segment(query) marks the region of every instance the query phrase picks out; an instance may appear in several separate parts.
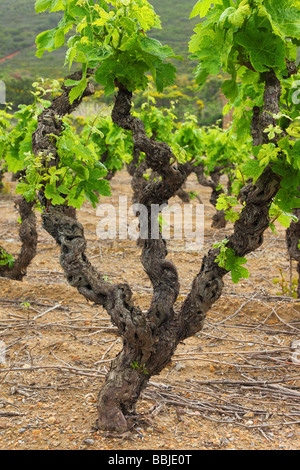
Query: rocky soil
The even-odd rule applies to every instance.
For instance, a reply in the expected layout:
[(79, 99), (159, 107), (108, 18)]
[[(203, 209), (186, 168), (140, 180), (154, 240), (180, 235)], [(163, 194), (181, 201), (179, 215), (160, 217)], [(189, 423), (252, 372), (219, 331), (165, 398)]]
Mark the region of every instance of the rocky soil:
[[(121, 436), (96, 430), (96, 399), (112, 360), (121, 348), (121, 341), (106, 312), (83, 299), (66, 281), (59, 263), (59, 248), (39, 225), (38, 253), (22, 283), (0, 278), (0, 450), (76, 450), (80, 449), (103, 450), (293, 450), (300, 448), (300, 384), (299, 375), (300, 353), (300, 303), (289, 295), (290, 276), (296, 282), (295, 265), (290, 266), (285, 246), (285, 230), (278, 226), (278, 235), (268, 230), (263, 247), (248, 257), (249, 278), (236, 285), (227, 276), (224, 294), (211, 310), (203, 330), (179, 346), (172, 361), (160, 375), (152, 378), (139, 403), (139, 416), (134, 426)], [(146, 310), (151, 298), (151, 285), (139, 261), (140, 248), (132, 240), (100, 240), (95, 232), (100, 219), (91, 205), (85, 204), (77, 216), (85, 227), (89, 258), (111, 282), (128, 282), (133, 289), (136, 303)], [(225, 230), (215, 230), (210, 227), (214, 210), (209, 203), (209, 192), (197, 186), (195, 180), (190, 178), (186, 189), (199, 191), (205, 207), (204, 244), (200, 252), (186, 251), (185, 241), (174, 239), (170, 241), (169, 258), (176, 263), (180, 275), (181, 289), (178, 304), (186, 297), (193, 278), (200, 267), (202, 256), (215, 241), (222, 240), (232, 229), (231, 223)], [(0, 243), (13, 255), (19, 251), (17, 212), (14, 207), (13, 192), (0, 198)], [(112, 196), (101, 202), (117, 204), (119, 196), (131, 196), (129, 176), (123, 171), (112, 182)], [(171, 203), (182, 204), (178, 198)]]

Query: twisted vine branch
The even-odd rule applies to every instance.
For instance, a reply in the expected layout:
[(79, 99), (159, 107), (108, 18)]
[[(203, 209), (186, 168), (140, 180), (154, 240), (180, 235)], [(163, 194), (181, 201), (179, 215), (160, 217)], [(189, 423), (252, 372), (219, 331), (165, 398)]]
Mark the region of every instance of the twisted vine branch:
[[(60, 261), (69, 284), (77, 288), (84, 297), (104, 307), (117, 327), (123, 339), (123, 349), (112, 363), (105, 384), (98, 396), (98, 421), (101, 428), (121, 431), (127, 428), (128, 420), (134, 414), (136, 402), (152, 375), (159, 373), (169, 362), (179, 342), (201, 330), (207, 312), (222, 294), (223, 278), (227, 272), (215, 262), (218, 250), (212, 248), (203, 259), (200, 271), (194, 280), (190, 293), (179, 310), (173, 309), (179, 290), (178, 274), (175, 265), (168, 260), (166, 242), (160, 235), (158, 239), (146, 238), (143, 243), (141, 261), (153, 285), (153, 295), (150, 307), (145, 313), (133, 303), (131, 290), (128, 284), (111, 284), (106, 282), (101, 274), (91, 265), (85, 253), (86, 247), (83, 227), (76, 219), (66, 216), (65, 207), (50, 206), (46, 211), (46, 202), (42, 193), (40, 197), (45, 209), (42, 216), (43, 226), (61, 247)], [(113, 121), (121, 127), (131, 131), (135, 148), (145, 153), (147, 166), (160, 175), (161, 181), (151, 182), (143, 188), (138, 201), (148, 209), (148, 227), (150, 227), (151, 204), (164, 205), (175, 194), (185, 181), (191, 170), (188, 164), (176, 166), (172, 164), (174, 160), (170, 147), (147, 137), (142, 121), (131, 115), (132, 94), (121, 83), (115, 82), (118, 89), (112, 114)], [(263, 242), (263, 234), (269, 223), (269, 207), (280, 185), (279, 177), (268, 167), (254, 185), (249, 185), (244, 192), (245, 206), (231, 236), (228, 244), (239, 257), (257, 249)], [(70, 108), (67, 100), (68, 90), (64, 90), (65, 96), (53, 102), (50, 112), (45, 110), (48, 120), (45, 128), (44, 116), (40, 118), (35, 143), (35, 152), (55, 152), (48, 135), (58, 129), (57, 124), (62, 115), (67, 114)], [(266, 111), (276, 113), (281, 90), (280, 83), (274, 73), (266, 74), (265, 106), (260, 116), (260, 133), (266, 124)]]
[(297, 263), (297, 270), (299, 277), (297, 291), (297, 296), (300, 300), (300, 250), (299, 246), (300, 242), (300, 209), (295, 209), (294, 214), (298, 219), (298, 221), (292, 221), (290, 226), (286, 232), (286, 242), (288, 251), (290, 258), (295, 260)]
[(10, 269), (8, 265), (0, 266), (0, 276), (10, 279), (21, 281), (27, 272), (27, 269), (36, 254), (38, 236), (36, 226), (36, 217), (33, 209), (34, 203), (27, 202), (24, 197), (20, 196), (15, 200), (15, 205), (20, 215), (21, 221), (19, 231), (19, 236), (21, 243), (21, 249), (17, 258)]

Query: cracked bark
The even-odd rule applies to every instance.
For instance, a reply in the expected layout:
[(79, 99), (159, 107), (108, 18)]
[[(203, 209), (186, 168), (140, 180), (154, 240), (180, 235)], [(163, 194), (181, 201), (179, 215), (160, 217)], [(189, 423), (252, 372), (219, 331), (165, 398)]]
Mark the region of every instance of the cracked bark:
[(300, 299), (300, 251), (299, 247), (300, 239), (300, 208), (294, 210), (294, 215), (299, 218), (297, 222), (292, 221), (290, 227), (286, 231), (286, 242), (288, 251), (290, 258), (295, 260), (297, 263), (297, 272), (299, 276), (297, 291), (297, 298)]
[(16, 198), (15, 206), (20, 214), (21, 222), (19, 232), (19, 236), (21, 243), (21, 250), (11, 269), (7, 265), (3, 266), (0, 266), (0, 276), (10, 279), (21, 281), (27, 272), (27, 269), (36, 254), (38, 236), (36, 226), (36, 217), (33, 209), (34, 203), (28, 202), (21, 196)]
[[(169, 362), (179, 342), (201, 330), (208, 310), (221, 297), (224, 282), (223, 278), (228, 273), (215, 262), (219, 250), (211, 249), (203, 259), (200, 271), (194, 280), (190, 293), (181, 307), (175, 310), (174, 305), (180, 289), (176, 267), (167, 257), (166, 241), (159, 235), (157, 239), (149, 238), (143, 241), (141, 261), (153, 287), (153, 295), (149, 309), (145, 312), (135, 305), (132, 299), (132, 292), (128, 284), (111, 284), (106, 282), (101, 273), (92, 266), (85, 253), (86, 245), (83, 227), (78, 221), (66, 215), (63, 207), (51, 206), (44, 210), (42, 217), (43, 226), (61, 247), (60, 261), (69, 284), (75, 287), (87, 299), (104, 307), (110, 315), (112, 322), (118, 329), (123, 341), (123, 349), (112, 363), (104, 385), (98, 396), (98, 426), (103, 429), (124, 431), (134, 416), (136, 402), (152, 376), (160, 373)], [(145, 185), (137, 200), (148, 209), (148, 227), (150, 227), (151, 214), (150, 209), (152, 204), (164, 205), (180, 189), (190, 172), (189, 164), (175, 166), (170, 163), (175, 160), (168, 145), (148, 138), (141, 120), (131, 115), (132, 93), (116, 81), (118, 91), (112, 113), (112, 120), (121, 127), (131, 131), (134, 145), (136, 149), (145, 153), (145, 162), (148, 168), (160, 175), (160, 180)], [(238, 256), (243, 256), (258, 248), (263, 243), (263, 234), (269, 223), (269, 207), (280, 186), (279, 178), (268, 166), (254, 185), (248, 185), (243, 194), (245, 206), (229, 240), (228, 246), (234, 249)], [(266, 76), (265, 101), (266, 107), (260, 115), (264, 117), (264, 111), (277, 112), (281, 88), (274, 72)], [(56, 125), (58, 116), (68, 112), (68, 104), (64, 110), (56, 109), (57, 100), (52, 106), (53, 131)], [(46, 134), (42, 134), (41, 149), (37, 138), (35, 151), (49, 151), (50, 139), (46, 146)], [(42, 117), (39, 123), (38, 133), (43, 128), (44, 123)], [(45, 208), (46, 202), (40, 193), (40, 199)], [(262, 130), (264, 124), (261, 119), (260, 124)], [(272, 101), (268, 100), (272, 93)], [(146, 222), (140, 218), (140, 223)]]
[[(144, 189), (149, 183), (154, 181), (159, 178), (159, 174), (153, 171), (150, 175), (148, 180), (143, 176), (148, 169), (146, 161), (139, 162), (140, 150), (134, 147), (133, 152), (133, 158), (131, 162), (127, 166), (127, 171), (131, 177), (131, 186), (133, 191), (133, 195), (132, 200), (133, 204), (138, 203), (141, 199)], [(183, 187), (181, 187), (176, 191), (175, 196), (177, 196), (181, 199), (183, 203), (189, 203), (191, 200), (189, 193), (185, 191)], [(192, 174), (192, 167), (187, 171)], [(199, 197), (198, 198), (199, 202), (202, 203)]]

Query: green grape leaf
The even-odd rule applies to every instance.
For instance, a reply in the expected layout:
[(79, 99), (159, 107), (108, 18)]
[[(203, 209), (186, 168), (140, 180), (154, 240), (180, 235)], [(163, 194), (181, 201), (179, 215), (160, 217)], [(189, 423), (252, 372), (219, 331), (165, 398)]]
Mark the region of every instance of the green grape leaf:
[(16, 189), (16, 193), (18, 194), (22, 194), (25, 199), (29, 202), (34, 201), (36, 198), (36, 188), (31, 186), (30, 184), (20, 182), (20, 183), (17, 184)]
[(138, 42), (141, 49), (143, 51), (147, 53), (158, 57), (162, 59), (169, 58), (174, 58), (175, 56), (173, 49), (167, 45), (163, 46), (158, 40), (144, 36), (143, 36), (139, 38)]
[(300, 170), (300, 140), (297, 140), (294, 145), (292, 150), (290, 153), (290, 155), (293, 159), (293, 167)]
[(115, 88), (114, 80), (116, 76), (115, 71), (116, 66), (116, 62), (114, 58), (110, 57), (100, 63), (100, 65), (96, 71), (95, 74), (95, 78), (97, 82), (103, 86), (105, 90), (105, 94), (108, 95), (114, 92)]
[(89, 179), (90, 172), (89, 171), (87, 167), (83, 166), (83, 164), (79, 162), (74, 162), (71, 166), (71, 167), (75, 172), (78, 178), (82, 179), (80, 180), (85, 180)]
[(84, 76), (77, 85), (71, 90), (69, 95), (70, 103), (72, 104), (77, 98), (81, 97), (85, 90), (87, 86), (87, 78), (85, 77)]
[(65, 203), (65, 199), (59, 195), (56, 187), (55, 184), (51, 184), (47, 183), (45, 187), (45, 189), (44, 193), (46, 198), (51, 201), (53, 205), (60, 205)]
[(275, 23), (285, 36), (300, 39), (300, 14), (299, 3), (298, 7), (292, 6), (289, 0), (264, 0), (264, 6), (267, 11), (270, 15), (273, 23)]
[[(211, 0), (199, 0), (194, 7), (190, 15), (190, 18), (196, 17), (196, 16), (200, 15), (200, 17), (205, 17), (205, 16), (211, 8), (212, 2)], [(220, 4), (223, 2), (220, 0), (216, 0), (212, 3), (216, 4)]]
[(65, 9), (65, 2), (62, 0), (36, 0), (35, 5), (35, 9), (36, 13), (40, 13), (46, 11), (48, 8), (50, 12), (54, 12)]
[(231, 102), (234, 102), (238, 95), (239, 91), (238, 86), (235, 80), (231, 79), (232, 80), (225, 80), (222, 85), (222, 90), (226, 98), (230, 99)]
[(299, 191), (298, 191), (294, 189), (284, 188), (280, 188), (275, 198), (275, 202), (283, 212), (292, 212), (295, 208), (300, 208), (300, 204)]
[(225, 266), (226, 270), (230, 271), (232, 280), (234, 283), (238, 283), (241, 278), (249, 278), (249, 271), (241, 265), (247, 263), (247, 259), (243, 257), (240, 257), (236, 256), (234, 250), (227, 248), (226, 251), (226, 264)]
[(269, 68), (278, 68), (281, 70), (285, 70), (286, 66), (285, 61), (285, 42), (279, 37), (266, 30), (260, 30), (252, 25), (252, 27), (248, 24), (244, 31), (239, 32), (235, 34), (235, 39), (237, 43), (245, 48), (249, 52), (250, 60), (255, 70), (259, 72), (264, 72), (269, 70)]
[(238, 283), (242, 278), (246, 279), (249, 278), (249, 272), (245, 267), (241, 266), (236, 266), (231, 268), (231, 276), (232, 280), (234, 283)]
[(233, 249), (226, 246), (230, 239), (225, 239), (220, 242), (214, 243), (213, 248), (219, 249), (219, 254), (216, 258), (215, 262), (216, 261), (220, 267), (224, 268), (228, 271), (230, 271), (232, 280), (234, 283), (238, 283), (241, 278), (249, 278), (249, 272), (246, 268), (241, 265), (247, 263), (247, 259), (243, 257), (236, 256), (236, 255)]
[(57, 31), (57, 28), (54, 29), (45, 31), (41, 33), (36, 37), (36, 41), (37, 49), (36, 56), (40, 58), (46, 50), (51, 51), (55, 49), (55, 39)]
[(158, 60), (153, 63), (156, 71), (155, 84), (156, 82), (157, 91), (162, 92), (164, 88), (171, 85), (175, 82), (176, 74), (176, 69), (174, 65), (169, 63), (164, 63), (160, 60)]
[(158, 16), (155, 12), (152, 6), (147, 1), (142, 7), (137, 3), (132, 1), (131, 9), (132, 13), (132, 17), (137, 19), (140, 24), (142, 31), (146, 32), (155, 27), (156, 28), (160, 29), (161, 25), (160, 20)]
[(243, 175), (248, 178), (253, 178), (253, 182), (255, 182), (263, 172), (264, 168), (260, 165), (258, 160), (250, 159), (249, 159), (242, 165), (241, 170), (242, 175)]

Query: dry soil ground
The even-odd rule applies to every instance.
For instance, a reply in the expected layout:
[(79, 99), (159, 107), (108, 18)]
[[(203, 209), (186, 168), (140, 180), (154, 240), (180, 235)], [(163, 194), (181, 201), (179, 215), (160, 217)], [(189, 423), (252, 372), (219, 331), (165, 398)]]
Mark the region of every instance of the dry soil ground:
[[(95, 430), (97, 394), (103, 383), (111, 361), (121, 348), (121, 341), (106, 312), (83, 299), (65, 280), (59, 262), (59, 249), (39, 224), (38, 253), (22, 283), (0, 278), (0, 342), (6, 349), (0, 360), (0, 449), (67, 450), (81, 449), (112, 450), (227, 450), (231, 449), (254, 450), (280, 449), (295, 450), (300, 448), (300, 389), (299, 372), (300, 352), (295, 349), (300, 332), (300, 303), (285, 295), (278, 295), (289, 282), (289, 260), (285, 249), (284, 230), (278, 226), (278, 236), (268, 230), (263, 246), (247, 258), (251, 277), (235, 286), (227, 275), (224, 295), (211, 309), (204, 330), (181, 344), (168, 367), (158, 376), (154, 376), (139, 402), (140, 419), (130, 431), (118, 436)], [(105, 241), (97, 239), (96, 228), (99, 220), (94, 209), (86, 203), (78, 215), (85, 228), (89, 259), (113, 282), (126, 280), (133, 289), (136, 302), (145, 310), (151, 300), (151, 285), (139, 261), (139, 252), (134, 241), (125, 240)], [(180, 274), (181, 290), (178, 306), (187, 294), (193, 278), (199, 270), (202, 256), (215, 241), (221, 240), (232, 228), (230, 223), (225, 230), (217, 231), (210, 227), (213, 210), (209, 203), (209, 192), (199, 188), (191, 177), (187, 188), (200, 191), (205, 207), (205, 228), (204, 245), (200, 253), (185, 251), (185, 243), (179, 240), (170, 240), (169, 258), (176, 263)], [(0, 198), (0, 242), (13, 254), (17, 254), (19, 247), (17, 214), (14, 208), (13, 196), (7, 195)], [(117, 204), (119, 195), (130, 195), (129, 177), (125, 171), (112, 181), (113, 196), (104, 201)], [(280, 271), (285, 276), (281, 286), (273, 284), (273, 279), (279, 277)]]

